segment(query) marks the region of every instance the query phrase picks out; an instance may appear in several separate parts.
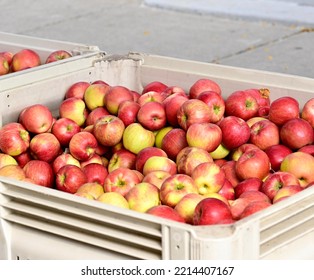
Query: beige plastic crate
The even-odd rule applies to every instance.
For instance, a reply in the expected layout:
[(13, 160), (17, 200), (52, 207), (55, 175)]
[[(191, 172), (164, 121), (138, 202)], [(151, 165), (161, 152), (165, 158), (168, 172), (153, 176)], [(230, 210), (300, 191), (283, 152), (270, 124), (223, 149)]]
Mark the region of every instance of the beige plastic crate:
[[(314, 187), (309, 188), (281, 202), (231, 225), (195, 226), (179, 223), (145, 214), (92, 201), (59, 191), (0, 177), (0, 258), (5, 259), (194, 259), (198, 260), (215, 259), (314, 259)], [(56, 112), (67, 88), (73, 83), (81, 80), (90, 81), (101, 79), (112, 85), (123, 85), (140, 92), (144, 85), (151, 81), (158, 80), (169, 85), (179, 85), (187, 90), (192, 83), (202, 77), (208, 77), (218, 82), (222, 86), (223, 95), (227, 95), (235, 90), (253, 87), (266, 87), (270, 89), (272, 98), (288, 95), (298, 98), (301, 107), (307, 99), (313, 95), (314, 83), (313, 79), (190, 61), (144, 54), (131, 53), (127, 55), (108, 55), (102, 58), (97, 55), (84, 59), (85, 69), (69, 69), (68, 73), (9, 90), (0, 95), (0, 107), (2, 114), (1, 125), (16, 120), (18, 114), (25, 106), (36, 103), (44, 103)]]

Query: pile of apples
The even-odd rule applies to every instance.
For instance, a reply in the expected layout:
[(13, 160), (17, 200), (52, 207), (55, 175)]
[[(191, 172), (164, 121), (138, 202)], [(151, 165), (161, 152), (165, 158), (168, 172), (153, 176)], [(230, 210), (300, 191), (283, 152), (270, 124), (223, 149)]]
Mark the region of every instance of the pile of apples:
[[(42, 64), (39, 54), (35, 51), (31, 49), (23, 49), (15, 53), (8, 51), (4, 51), (0, 52), (0, 76), (15, 72), (21, 71), (30, 68), (36, 67)], [(45, 64), (72, 57), (72, 54), (64, 50), (57, 50), (50, 53), (47, 57), (44, 63)]]
[(92, 200), (117, 206), (193, 225), (230, 224), (279, 202), (313, 185), (314, 181), (314, 98), (310, 98), (301, 109), (297, 99), (286, 96), (271, 101), (269, 90), (252, 88), (233, 92), (223, 99), (220, 86), (214, 80), (203, 78), (194, 82), (188, 91), (178, 86), (169, 86), (157, 80), (145, 85), (142, 92), (137, 92), (120, 85), (110, 85), (101, 79), (92, 83), (80, 81), (73, 84), (66, 90), (64, 98), (59, 107), (59, 114), (55, 118), (49, 108), (42, 104), (35, 104), (22, 109), (16, 122), (5, 124), (0, 130), (0, 175), (55, 189)]

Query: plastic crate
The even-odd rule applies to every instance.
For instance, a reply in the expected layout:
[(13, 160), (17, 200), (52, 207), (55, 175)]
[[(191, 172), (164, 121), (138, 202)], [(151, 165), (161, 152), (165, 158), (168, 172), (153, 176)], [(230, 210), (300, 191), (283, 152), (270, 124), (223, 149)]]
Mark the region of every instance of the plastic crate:
[[(99, 203), (59, 191), (38, 186), (28, 183), (0, 177), (0, 258), (5, 259), (161, 259), (192, 259), (197, 260), (214, 259), (218, 260), (227, 259), (314, 259), (314, 187), (309, 188), (281, 202), (230, 225), (196, 226), (175, 222), (150, 215)], [(210, 64), (144, 54), (131, 53), (127, 55), (108, 55), (100, 59), (96, 56), (85, 60), (86, 67), (82, 69), (72, 69), (66, 74), (7, 91), (0, 95), (1, 100), (2, 124), (17, 120), (18, 114), (25, 106), (36, 103), (47, 104), (55, 113), (64, 96), (65, 90), (73, 83), (81, 80), (90, 81), (101, 79), (112, 85), (125, 85), (131, 89), (141, 91), (144, 85), (151, 81), (158, 80), (169, 85), (179, 85), (187, 90), (192, 83), (203, 76), (216, 80), (220, 84), (224, 95), (229, 95), (232, 91), (254, 87), (266, 87), (270, 89), (272, 98), (288, 95), (298, 98), (301, 107), (309, 97), (313, 95), (314, 79)], [(44, 95), (37, 94), (45, 91)]]
[[(72, 63), (83, 58), (100, 52), (99, 47), (69, 42), (45, 39), (22, 35), (0, 32), (0, 51), (9, 51), (14, 53), (27, 48), (36, 51), (40, 57), (42, 65), (21, 71), (0, 76), (1, 91), (36, 81), (42, 79), (41, 71), (47, 72), (43, 76), (47, 77), (66, 72), (70, 70), (63, 64)], [(44, 64), (49, 54), (57, 50), (65, 50), (72, 54), (71, 58), (66, 59), (47, 64)], [(63, 67), (57, 67), (61, 65)]]

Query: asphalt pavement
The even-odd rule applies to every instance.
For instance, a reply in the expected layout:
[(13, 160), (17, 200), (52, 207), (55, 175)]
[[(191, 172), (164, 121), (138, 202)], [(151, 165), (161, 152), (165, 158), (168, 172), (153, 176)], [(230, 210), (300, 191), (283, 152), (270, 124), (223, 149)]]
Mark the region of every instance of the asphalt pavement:
[(26, 0), (1, 0), (0, 5), (0, 31), (98, 46), (103, 51), (122, 54), (132, 51), (168, 56), (186, 59), (290, 74), (314, 78), (314, 4), (312, 0), (167, 0), (117, 0), (113, 1), (103, 0), (56, 0), (52, 1), (44, 0), (40, 1)]

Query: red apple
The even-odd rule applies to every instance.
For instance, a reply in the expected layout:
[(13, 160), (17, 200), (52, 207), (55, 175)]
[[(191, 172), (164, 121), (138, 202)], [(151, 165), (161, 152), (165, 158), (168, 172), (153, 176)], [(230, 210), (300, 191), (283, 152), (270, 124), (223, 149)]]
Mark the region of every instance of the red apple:
[(189, 90), (189, 97), (192, 98), (197, 98), (202, 92), (207, 91), (213, 91), (219, 93), (217, 94), (221, 94), (221, 89), (219, 85), (214, 81), (210, 79), (204, 78), (200, 78), (202, 79), (199, 79), (195, 82), (192, 85)]
[(172, 95), (171, 95), (164, 100), (163, 102), (165, 109), (166, 117), (169, 124), (175, 127), (177, 127), (179, 126), (178, 122), (177, 113), (178, 110), (184, 102), (188, 100), (188, 97), (179, 93), (177, 93)]
[(134, 90), (130, 90), (133, 96), (133, 101), (137, 102), (137, 101), (141, 95), (140, 94), (139, 92)]
[(218, 124), (222, 132), (222, 142), (225, 147), (230, 150), (234, 149), (249, 141), (250, 135), (250, 128), (246, 122), (242, 119), (238, 117), (234, 116), (228, 116), (224, 118)]
[(15, 72), (35, 67), (41, 65), (41, 61), (39, 56), (38, 53), (30, 49), (23, 49), (17, 52), (16, 52), (12, 58), (12, 62), (11, 64), (13, 73), (14, 72)]
[(271, 202), (276, 195), (279, 189), (280, 189), (285, 186), (292, 185), (300, 185), (297, 177), (291, 173), (287, 172), (279, 171), (276, 172), (271, 174), (266, 178), (261, 187), (261, 191), (267, 195), (270, 198)]
[(76, 122), (80, 127), (84, 125), (88, 114), (87, 111), (85, 103), (82, 99), (75, 97), (70, 97), (72, 98), (68, 98), (63, 101), (62, 102), (59, 107), (59, 112), (60, 118), (68, 118)]
[(229, 206), (227, 205), (222, 201), (216, 198), (205, 198), (198, 203), (195, 209), (193, 217), (193, 224), (196, 225), (205, 225), (226, 224), (230, 224), (234, 222), (231, 211)]
[(80, 81), (71, 85), (67, 90), (65, 94), (65, 99), (69, 98), (74, 97), (81, 99), (85, 98), (84, 97), (85, 90), (89, 87), (90, 83), (84, 81)]
[(85, 161), (89, 159), (95, 154), (95, 150), (98, 145), (98, 143), (95, 137), (92, 133), (84, 131), (81, 131), (81, 132), (74, 134), (69, 143), (69, 150), (72, 155), (77, 159), (80, 161)]
[(286, 146), (281, 144), (277, 144), (279, 145), (274, 145), (269, 147), (265, 149), (265, 151), (269, 158), (271, 165), (271, 169), (274, 171), (278, 171), (280, 168), (281, 163), (286, 156), (291, 153), (292, 153), (292, 150)]
[(234, 160), (228, 160), (228, 161), (221, 165), (221, 168), (225, 173), (226, 178), (232, 185), (234, 187), (241, 181), (239, 177), (237, 176), (235, 167), (236, 165), (236, 161)]
[(127, 126), (132, 123), (135, 123), (137, 120), (137, 114), (140, 108), (140, 106), (136, 101), (132, 100), (126, 100), (122, 102), (121, 102), (118, 109), (118, 113), (117, 115), (123, 122), (125, 126)]
[(10, 70), (10, 66), (7, 59), (5, 57), (0, 55), (0, 76), (8, 74)]
[(255, 144), (249, 143), (245, 143), (240, 146), (232, 150), (231, 157), (232, 160), (237, 161), (243, 153), (247, 152), (253, 149), (259, 149)]
[(239, 198), (242, 193), (249, 191), (260, 191), (262, 186), (263, 182), (261, 179), (254, 177), (250, 178), (248, 178), (239, 182), (234, 188), (235, 196), (235, 198)]
[(238, 160), (235, 165), (235, 170), (238, 177), (243, 180), (253, 177), (254, 177), (258, 178), (262, 180), (269, 174), (270, 170), (270, 163), (269, 159), (267, 155), (263, 150), (259, 149), (253, 149), (251, 150), (246, 152), (242, 154)]
[(62, 167), (61, 167), (56, 174), (56, 188), (61, 191), (74, 194), (75, 193), (76, 193), (80, 186), (86, 183), (87, 182), (87, 178), (85, 174), (81, 168), (75, 165), (66, 165)]
[(176, 158), (177, 170), (177, 172), (182, 174), (191, 175), (196, 166), (197, 166), (202, 163), (207, 162), (213, 162), (213, 160), (209, 153), (203, 149), (195, 147), (184, 147), (178, 154)]
[(180, 216), (178, 212), (173, 208), (167, 205), (157, 205), (159, 206), (155, 206), (147, 210), (146, 213), (152, 215), (162, 218), (167, 219), (173, 221), (184, 223), (185, 222), (184, 218)]
[(30, 141), (30, 137), (29, 133), (22, 124), (14, 122), (5, 125), (0, 128), (0, 150), (4, 153), (8, 154), (12, 156), (17, 156), (27, 151)]
[(61, 145), (61, 146), (66, 147), (69, 143), (74, 134), (75, 134), (81, 131), (81, 129), (79, 125), (74, 121), (70, 119), (66, 118), (60, 118), (54, 122), (51, 129), (51, 133), (57, 138)]
[(283, 144), (293, 150), (299, 149), (302, 147), (313, 143), (314, 135), (313, 129), (309, 122), (301, 118), (295, 118), (287, 121), (283, 124), (280, 130), (280, 137), (282, 144)]
[(214, 91), (206, 91), (202, 93), (197, 97), (197, 98), (205, 103), (210, 109), (211, 113), (210, 118), (210, 122), (212, 123), (216, 123), (221, 120), (224, 116), (225, 112), (225, 102), (222, 96), (218, 93)]
[(113, 146), (119, 143), (122, 139), (123, 134), (125, 127), (125, 126), (122, 120), (116, 116), (112, 115), (106, 115), (97, 120), (94, 125), (93, 132), (94, 135), (97, 140), (101, 145), (106, 146)]
[(142, 172), (144, 176), (153, 171), (158, 171), (160, 170), (165, 171), (173, 175), (177, 173), (177, 167), (176, 162), (167, 157), (161, 156), (150, 156), (145, 162), (144, 167), (143, 165), (143, 170)]
[(72, 164), (70, 165), (75, 165), (81, 168), (80, 161), (75, 158), (69, 153), (62, 153), (56, 157), (52, 163), (52, 167), (55, 175), (59, 169), (65, 165)]
[(82, 161), (80, 161), (80, 164), (81, 168), (82, 168), (87, 165), (92, 163), (96, 163), (101, 164), (103, 165), (103, 161), (102, 157), (95, 152), (89, 159)]
[(233, 219), (235, 220), (239, 220), (241, 216), (241, 215), (245, 208), (250, 202), (248, 199), (244, 198), (237, 198), (234, 200), (229, 201), (230, 209), (232, 216)]
[(202, 148), (208, 152), (212, 152), (221, 144), (222, 138), (222, 132), (220, 128), (217, 124), (209, 123), (195, 123), (191, 125), (187, 128), (186, 135), (186, 139), (189, 146), (194, 147)]
[(156, 170), (148, 173), (143, 177), (142, 182), (147, 182), (154, 185), (160, 189), (161, 186), (165, 179), (171, 176), (171, 175), (169, 172), (161, 170)]
[(301, 111), (301, 118), (309, 122), (313, 129), (314, 127), (314, 98), (310, 98), (304, 105)]
[(40, 104), (34, 104), (23, 109), (19, 116), (19, 122), (24, 126), (27, 131), (34, 133), (40, 133), (47, 132), (51, 127), (53, 123), (53, 118), (52, 113), (48, 107), (44, 105)]
[(23, 168), (27, 162), (33, 159), (30, 153), (29, 149), (24, 152), (16, 156), (14, 156), (14, 159), (19, 163), (17, 164)]
[(228, 200), (228, 201), (236, 199), (235, 198), (235, 192), (234, 188), (229, 180), (225, 178), (225, 181), (222, 187), (218, 192), (218, 194), (219, 194)]
[(110, 172), (120, 167), (125, 167), (131, 169), (135, 169), (136, 158), (137, 156), (133, 153), (123, 148), (113, 153), (113, 154), (109, 160), (108, 165), (108, 171)]
[(0, 56), (5, 58), (7, 61), (10, 67), (10, 65), (11, 65), (14, 53), (9, 51), (2, 51), (1, 53), (0, 51)]
[(23, 168), (26, 177), (31, 179), (36, 184), (46, 187), (51, 188), (54, 186), (54, 182), (55, 178), (53, 170), (51, 164), (47, 163), (46, 161), (38, 160), (32, 160), (25, 164)]
[(104, 165), (97, 163), (91, 163), (82, 167), (82, 169), (86, 176), (87, 180), (87, 182), (96, 182), (103, 186), (105, 179), (106, 178), (108, 174), (108, 170), (107, 169)]
[(137, 114), (137, 120), (143, 127), (152, 131), (156, 131), (162, 128), (166, 125), (167, 120), (166, 119), (166, 115), (165, 110), (163, 104), (160, 103), (155, 101), (151, 101), (151, 102), (146, 103), (141, 106)]
[(180, 106), (180, 107), (177, 112), (177, 117), (179, 126), (185, 130), (187, 130), (189, 126), (195, 123), (205, 123), (210, 121), (210, 117), (211, 113), (209, 108), (203, 101), (196, 99), (190, 99), (186, 101)]
[(30, 149), (30, 153), (34, 159), (37, 159), (45, 161), (51, 163), (62, 151), (60, 143), (54, 134), (46, 132), (44, 133), (37, 134), (31, 139), (29, 149)]
[(183, 174), (175, 174), (165, 179), (160, 188), (160, 199), (162, 203), (171, 207), (175, 207), (177, 204), (186, 194), (191, 193), (198, 193), (198, 188), (194, 181), (190, 176)]
[[(171, 126), (164, 126), (164, 127), (158, 130), (159, 131), (154, 131), (155, 137), (155, 147), (162, 148), (162, 142), (165, 135), (173, 129), (173, 127)], [(184, 135), (185, 137), (185, 134)]]
[(241, 91), (243, 90), (239, 91), (236, 91), (232, 93), (226, 98), (225, 103), (225, 115), (228, 116), (235, 116), (240, 118), (246, 121), (247, 120), (253, 117), (257, 116), (257, 111), (258, 113), (259, 106), (254, 96), (247, 91)]
[(105, 180), (104, 184), (104, 188), (105, 192), (117, 192), (124, 196), (128, 193), (128, 191), (132, 188), (137, 184), (141, 182), (137, 174), (132, 170), (127, 168), (121, 167), (116, 169), (109, 173), (108, 174)]
[(150, 91), (148, 92), (146, 92), (139, 96), (139, 97), (136, 102), (142, 107), (145, 104), (151, 102), (155, 102), (162, 103), (165, 98), (161, 93), (162, 92)]
[(123, 86), (112, 86), (109, 91), (105, 94), (104, 100), (106, 108), (111, 114), (116, 115), (118, 114), (118, 110), (120, 103), (121, 103), (126, 100), (133, 100), (133, 95), (129, 89)]
[(244, 209), (240, 217), (240, 219), (242, 219), (253, 214), (258, 212), (262, 210), (267, 208), (272, 205), (270, 202), (262, 201), (253, 201), (255, 202), (250, 202)]
[(136, 155), (135, 165), (135, 169), (139, 171), (139, 172), (143, 172), (143, 167), (145, 163), (147, 160), (148, 159), (153, 156), (160, 156), (167, 157), (167, 155), (164, 150), (161, 149), (156, 147), (147, 147), (143, 149)]
[(301, 152), (293, 152), (285, 157), (281, 164), (280, 169), (280, 171), (289, 172), (296, 176), (299, 180), (299, 182), (302, 187), (306, 187), (307, 186), (314, 181), (314, 157), (311, 155), (307, 153)]
[(285, 96), (277, 99), (271, 102), (269, 110), (269, 117), (268, 115), (269, 120), (275, 123), (276, 125), (281, 126), (287, 121), (291, 119), (298, 118), (300, 113), (299, 104), (297, 100), (289, 96)]
[(250, 191), (246, 191), (242, 193), (239, 197), (240, 198), (244, 198), (248, 200), (249, 202), (262, 201), (268, 202), (271, 203), (271, 199), (264, 193), (262, 191), (252, 190)]
[(273, 204), (278, 202), (295, 194), (305, 189), (298, 184), (296, 185), (290, 185), (284, 186), (278, 190), (278, 191), (274, 197), (272, 203), (273, 201)]
[(62, 50), (57, 50), (50, 53), (46, 59), (45, 63), (47, 64), (48, 63), (54, 62), (65, 59), (72, 57), (72, 54), (65, 50), (60, 49)]
[(100, 107), (104, 107), (105, 103), (105, 95), (109, 92), (111, 87), (109, 85), (103, 84), (90, 84), (86, 89), (84, 93), (83, 100), (84, 100), (87, 107), (90, 111), (94, 110), (96, 108)]
[(178, 86), (169, 86), (162, 92), (161, 93), (161, 94), (164, 98), (165, 99), (170, 96), (175, 94), (179, 94), (183, 96), (187, 96), (186, 92), (185, 91), (182, 87)]
[(251, 126), (251, 132), (249, 141), (261, 149), (264, 150), (271, 146), (276, 145), (278, 145), (280, 141), (279, 131), (279, 127), (276, 124), (266, 119), (257, 122)]
[(245, 91), (251, 94), (256, 100), (258, 104), (259, 108), (264, 107), (269, 107), (271, 102), (270, 97), (270, 93), (269, 89), (265, 88), (259, 88), (261, 89), (254, 88), (250, 88), (252, 89), (246, 89)]
[(87, 117), (85, 125), (86, 127), (94, 125), (97, 120), (102, 117), (111, 114), (103, 107), (98, 107), (89, 112), (89, 113)]
[(206, 163), (202, 163), (195, 167), (195, 168), (192, 172), (191, 176), (198, 188), (198, 193), (202, 195), (206, 195), (209, 193), (217, 193), (223, 186), (225, 182), (225, 174), (223, 170), (217, 165), (213, 162), (204, 162)]
[(167, 89), (168, 86), (165, 84), (159, 81), (155, 81), (151, 82), (147, 84), (143, 87), (142, 94), (143, 94), (150, 91), (162, 92)]
[(313, 156), (314, 156), (314, 144), (310, 144), (312, 145), (308, 145), (304, 146), (297, 150), (297, 151), (302, 152), (308, 153), (309, 154)]
[(180, 128), (172, 128), (163, 138), (161, 144), (161, 149), (166, 152), (166, 153), (170, 159), (175, 160), (176, 160), (177, 154), (184, 148), (188, 146), (188, 143), (186, 137), (186, 131)]

